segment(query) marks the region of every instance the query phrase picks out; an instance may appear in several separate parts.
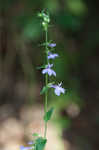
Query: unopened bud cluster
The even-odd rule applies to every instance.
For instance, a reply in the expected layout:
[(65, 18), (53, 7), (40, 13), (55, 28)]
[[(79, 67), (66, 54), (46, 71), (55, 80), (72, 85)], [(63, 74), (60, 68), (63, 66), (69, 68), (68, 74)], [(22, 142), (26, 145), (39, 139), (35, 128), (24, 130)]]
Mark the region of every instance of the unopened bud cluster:
[(45, 31), (47, 30), (49, 22), (50, 22), (49, 14), (44, 14), (46, 13), (42, 12), (38, 14), (39, 17), (43, 19), (42, 24), (43, 27)]

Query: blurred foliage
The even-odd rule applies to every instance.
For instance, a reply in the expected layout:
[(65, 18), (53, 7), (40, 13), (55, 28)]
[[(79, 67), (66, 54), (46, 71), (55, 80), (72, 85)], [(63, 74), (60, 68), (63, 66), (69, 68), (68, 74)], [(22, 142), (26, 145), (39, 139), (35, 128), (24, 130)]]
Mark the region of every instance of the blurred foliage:
[(82, 15), (86, 14), (87, 9), (85, 3), (84, 4), (83, 0), (68, 0), (66, 1), (67, 7), (71, 13), (78, 16), (78, 15)]

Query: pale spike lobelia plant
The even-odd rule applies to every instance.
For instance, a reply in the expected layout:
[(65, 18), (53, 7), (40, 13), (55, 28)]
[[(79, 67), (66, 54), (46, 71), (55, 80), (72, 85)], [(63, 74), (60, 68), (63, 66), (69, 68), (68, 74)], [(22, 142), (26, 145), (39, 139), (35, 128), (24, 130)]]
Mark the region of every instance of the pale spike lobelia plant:
[(53, 108), (53, 107), (49, 109), (48, 108), (48, 90), (52, 88), (54, 89), (54, 91), (55, 95), (60, 96), (61, 92), (63, 94), (65, 93), (65, 89), (63, 88), (62, 87), (62, 82), (57, 85), (52, 81), (53, 82), (49, 82), (50, 75), (51, 76), (57, 77), (56, 76), (56, 72), (52, 69), (53, 65), (53, 64), (49, 63), (53, 60), (58, 57), (60, 56), (56, 53), (53, 53), (54, 49), (55, 51), (56, 43), (52, 43), (54, 42), (48, 40), (48, 30), (50, 22), (50, 17), (48, 12), (42, 11), (40, 11), (42, 12), (38, 14), (38, 17), (40, 17), (42, 21), (42, 26), (45, 33), (45, 42), (42, 44), (45, 48), (45, 54), (46, 64), (45, 64), (40, 67), (37, 68), (42, 69), (42, 73), (45, 77), (45, 85), (42, 89), (40, 93), (41, 94), (45, 94), (44, 107), (44, 114), (43, 118), (45, 126), (44, 124), (44, 136), (42, 137), (38, 135), (40, 134), (36, 133), (33, 133), (33, 137), (36, 137), (32, 140), (34, 141), (29, 142), (26, 147), (22, 146), (20, 146), (20, 150), (31, 150), (29, 149), (36, 150), (44, 150), (45, 146), (47, 142), (47, 124), (49, 120), (50, 120), (54, 109)]

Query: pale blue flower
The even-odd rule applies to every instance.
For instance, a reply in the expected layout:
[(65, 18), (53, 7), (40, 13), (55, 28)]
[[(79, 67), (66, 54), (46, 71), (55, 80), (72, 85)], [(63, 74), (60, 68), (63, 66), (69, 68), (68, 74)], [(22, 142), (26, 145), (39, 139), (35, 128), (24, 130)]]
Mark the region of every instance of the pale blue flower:
[(65, 94), (63, 93), (65, 93), (65, 89), (61, 87), (62, 83), (61, 83), (57, 85), (52, 85), (49, 87), (54, 88), (54, 91), (57, 96), (60, 96), (61, 93)]
[(42, 70), (42, 74), (48, 74), (49, 76), (53, 76), (51, 75), (56, 76), (56, 72), (50, 68), (54, 65), (53, 64), (49, 64), (45, 66), (47, 67), (46, 68)]
[(28, 147), (20, 146), (20, 150), (31, 150), (32, 148), (33, 147)]
[(27, 143), (30, 145), (33, 145), (34, 143), (35, 142), (31, 141)]
[(52, 43), (48, 44), (48, 46), (52, 48), (56, 47), (56, 43)]
[[(25, 147), (24, 146), (20, 146), (20, 150), (29, 150), (33, 149), (33, 146), (29, 146)], [(35, 142), (32, 141), (28, 142), (28, 145), (33, 145), (34, 143)]]
[(55, 59), (53, 58), (60, 56), (56, 53), (54, 53), (48, 52), (48, 59)]

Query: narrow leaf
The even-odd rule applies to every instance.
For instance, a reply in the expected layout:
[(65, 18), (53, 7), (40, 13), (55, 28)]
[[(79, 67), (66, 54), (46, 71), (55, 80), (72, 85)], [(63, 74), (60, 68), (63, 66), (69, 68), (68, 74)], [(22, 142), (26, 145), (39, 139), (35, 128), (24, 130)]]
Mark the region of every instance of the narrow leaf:
[(37, 70), (45, 68), (45, 65), (43, 65), (35, 68), (39, 69)]
[(48, 86), (44, 86), (40, 93), (41, 95), (45, 93), (49, 88)]
[(47, 121), (50, 120), (54, 109), (53, 107), (45, 114), (44, 119), (45, 122), (49, 122)]
[(32, 136), (36, 136), (36, 137), (40, 135), (37, 133), (33, 133)]
[(37, 139), (36, 138), (35, 145), (35, 150), (44, 150), (44, 148), (46, 144), (47, 140), (41, 137)]

